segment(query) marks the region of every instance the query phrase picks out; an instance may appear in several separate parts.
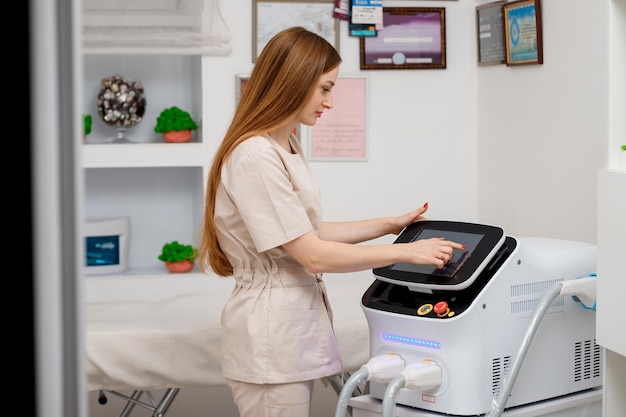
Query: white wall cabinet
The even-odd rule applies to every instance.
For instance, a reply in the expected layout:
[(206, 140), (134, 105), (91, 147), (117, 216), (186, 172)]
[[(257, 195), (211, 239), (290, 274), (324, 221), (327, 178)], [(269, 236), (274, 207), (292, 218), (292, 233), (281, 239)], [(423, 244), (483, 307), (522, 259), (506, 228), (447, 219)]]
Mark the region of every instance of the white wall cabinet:
[[(219, 13), (219, 0), (178, 0), (154, 2), (147, 0), (131, 0), (103, 2), (83, 0), (84, 113), (93, 115), (92, 131), (82, 146), (85, 172), (85, 220), (129, 216), (131, 225), (128, 270), (119, 275), (158, 277), (170, 275), (158, 257), (164, 243), (175, 240), (188, 244), (196, 244), (204, 205), (204, 181), (209, 162), (208, 151), (204, 137), (202, 92), (205, 56), (230, 55), (230, 34)], [(146, 109), (141, 122), (127, 129), (126, 136), (132, 143), (112, 143), (118, 133), (116, 127), (105, 124), (98, 114), (96, 99), (103, 79), (117, 74), (143, 84), (146, 103)], [(153, 132), (157, 117), (162, 110), (172, 106), (188, 111), (199, 127), (190, 143), (175, 144), (163, 142), (160, 134)]]

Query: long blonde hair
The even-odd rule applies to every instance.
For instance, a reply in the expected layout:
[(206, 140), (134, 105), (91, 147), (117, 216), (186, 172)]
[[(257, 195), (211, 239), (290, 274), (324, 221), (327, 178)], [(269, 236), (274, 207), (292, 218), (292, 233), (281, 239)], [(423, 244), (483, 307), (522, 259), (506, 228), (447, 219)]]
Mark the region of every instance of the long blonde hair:
[(266, 44), (257, 60), (241, 97), (230, 125), (213, 158), (206, 186), (205, 203), (201, 239), (199, 247), (198, 268), (205, 273), (211, 270), (219, 276), (231, 276), (234, 269), (218, 243), (214, 215), (217, 189), (220, 181), (222, 167), (227, 158), (238, 145), (251, 137), (263, 134), (282, 127), (293, 121), (304, 107), (311, 96), (320, 77), (339, 66), (342, 60), (339, 54), (333, 46), (320, 36), (301, 27), (291, 27), (278, 33)]

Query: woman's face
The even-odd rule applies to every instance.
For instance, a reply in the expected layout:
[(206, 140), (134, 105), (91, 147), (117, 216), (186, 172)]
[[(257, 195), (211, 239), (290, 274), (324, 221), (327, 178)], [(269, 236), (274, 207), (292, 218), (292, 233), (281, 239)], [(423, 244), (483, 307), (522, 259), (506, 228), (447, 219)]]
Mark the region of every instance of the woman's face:
[(326, 109), (332, 109), (334, 105), (332, 95), (332, 91), (339, 73), (339, 67), (338, 67), (322, 75), (317, 82), (312, 95), (303, 109), (299, 114), (296, 122), (309, 126), (313, 126)]

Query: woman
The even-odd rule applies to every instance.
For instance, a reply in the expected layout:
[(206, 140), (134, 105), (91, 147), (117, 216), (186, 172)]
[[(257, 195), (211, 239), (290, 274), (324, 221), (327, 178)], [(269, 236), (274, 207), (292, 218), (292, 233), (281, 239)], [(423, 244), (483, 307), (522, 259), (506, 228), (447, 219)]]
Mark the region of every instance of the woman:
[(398, 234), (404, 227), (423, 217), (428, 204), (401, 216), (349, 222), (323, 222), (319, 189), (298, 141), (292, 133), (299, 123), (312, 127), (323, 112), (333, 108), (332, 91), (338, 75), (341, 58), (333, 46), (319, 36), (300, 27), (294, 27), (281, 31), (269, 41), (258, 58), (225, 136), (215, 155), (207, 183), (204, 223), (198, 259), (201, 270), (235, 278), (235, 287), (222, 312), (222, 370), (232, 392), (241, 417), (278, 416), (308, 416), (313, 385), (316, 379), (342, 372), (341, 357), (332, 327), (332, 313), (326, 295), (321, 273), (361, 271), (400, 262), (435, 265), (441, 268), (462, 245), (441, 239), (424, 240), (405, 244), (356, 245), (387, 234)]

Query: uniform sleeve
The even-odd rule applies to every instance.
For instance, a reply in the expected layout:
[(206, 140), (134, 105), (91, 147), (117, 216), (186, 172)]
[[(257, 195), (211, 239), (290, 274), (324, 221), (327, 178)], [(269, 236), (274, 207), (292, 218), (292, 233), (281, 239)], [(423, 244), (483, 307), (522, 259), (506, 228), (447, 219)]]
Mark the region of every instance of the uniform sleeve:
[(226, 191), (237, 207), (240, 215), (248, 230), (257, 250), (263, 252), (288, 242), (310, 231), (313, 227), (307, 215), (306, 210), (295, 189), (287, 169), (277, 150), (269, 145), (244, 147), (244, 151), (231, 155), (234, 159), (229, 163), (229, 169), (222, 172), (222, 179)]

